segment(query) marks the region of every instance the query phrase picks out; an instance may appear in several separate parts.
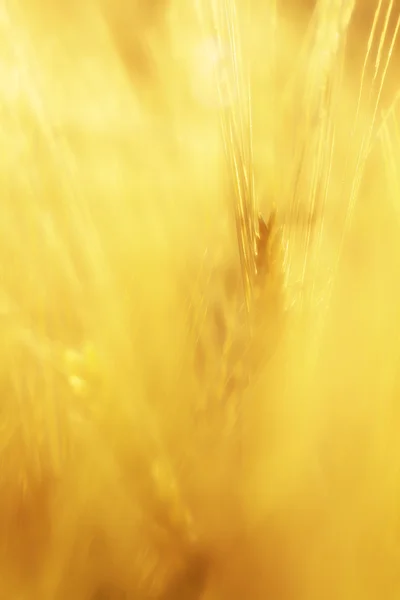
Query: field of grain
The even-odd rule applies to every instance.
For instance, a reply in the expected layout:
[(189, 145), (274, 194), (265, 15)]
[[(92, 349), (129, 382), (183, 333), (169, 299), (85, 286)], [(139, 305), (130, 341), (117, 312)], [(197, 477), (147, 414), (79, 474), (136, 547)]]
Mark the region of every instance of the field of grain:
[(114, 0), (10, 0), (0, 4), (0, 390), (0, 599), (19, 600), (396, 600), (400, 593), (400, 315), (400, 144), (398, 89), (400, 8), (396, 0)]

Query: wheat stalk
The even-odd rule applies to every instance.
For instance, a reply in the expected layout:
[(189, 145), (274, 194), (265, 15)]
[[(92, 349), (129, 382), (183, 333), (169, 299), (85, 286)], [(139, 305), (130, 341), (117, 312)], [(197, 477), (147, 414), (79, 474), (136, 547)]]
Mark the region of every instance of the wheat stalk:
[(222, 73), (218, 62), (217, 67), (216, 79), (221, 105), (221, 118), (222, 136), (229, 175), (231, 200), (234, 214), (238, 249), (240, 261), (245, 299), (248, 311), (250, 311), (252, 290), (256, 273), (255, 260), (257, 225), (257, 214), (254, 183), (252, 125), (251, 91), (249, 76), (244, 67), (238, 19), (238, 14), (235, 0), (223, 0), (222, 2), (212, 1), (209, 8), (211, 27), (215, 34), (220, 54), (225, 57)]

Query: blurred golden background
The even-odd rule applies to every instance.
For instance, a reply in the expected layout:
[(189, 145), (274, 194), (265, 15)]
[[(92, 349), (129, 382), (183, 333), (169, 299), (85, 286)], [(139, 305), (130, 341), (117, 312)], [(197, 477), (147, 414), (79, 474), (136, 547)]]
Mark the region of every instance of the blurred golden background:
[(394, 600), (400, 594), (400, 448), (399, 444), (400, 268), (400, 134), (398, 118), (399, 4), (393, 0), (290, 0), (105, 0), (65, 1), (10, 0), (0, 5), (0, 183), (0, 335), (0, 597), (12, 600), (308, 600)]

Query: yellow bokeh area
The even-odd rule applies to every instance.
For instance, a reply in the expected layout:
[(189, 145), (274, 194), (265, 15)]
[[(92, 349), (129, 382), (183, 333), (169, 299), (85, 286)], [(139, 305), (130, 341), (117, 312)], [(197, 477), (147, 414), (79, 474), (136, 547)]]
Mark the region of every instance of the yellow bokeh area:
[(10, 0), (0, 4), (0, 600), (396, 600), (400, 593), (400, 445), (400, 378), (400, 245), (399, 6), (395, 0), (59, 0)]

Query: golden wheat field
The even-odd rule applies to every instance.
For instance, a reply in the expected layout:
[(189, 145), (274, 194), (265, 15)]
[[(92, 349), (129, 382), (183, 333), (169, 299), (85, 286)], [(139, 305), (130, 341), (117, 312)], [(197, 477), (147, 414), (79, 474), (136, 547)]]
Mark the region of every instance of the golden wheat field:
[(0, 4), (0, 600), (397, 600), (400, 596), (400, 198), (400, 38), (400, 7), (397, 0), (39, 0), (4, 0)]

